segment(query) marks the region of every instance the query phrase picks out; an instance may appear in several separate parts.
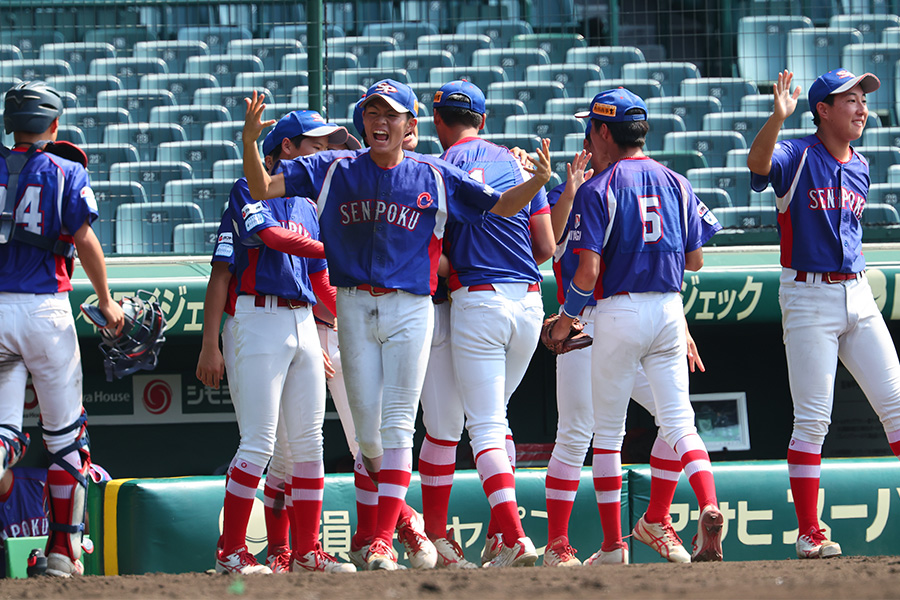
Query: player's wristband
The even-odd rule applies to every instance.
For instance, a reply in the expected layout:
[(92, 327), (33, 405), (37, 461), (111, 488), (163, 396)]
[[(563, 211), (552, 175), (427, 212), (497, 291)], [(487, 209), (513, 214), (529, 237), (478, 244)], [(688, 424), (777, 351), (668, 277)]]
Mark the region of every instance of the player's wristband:
[(593, 290), (583, 290), (576, 286), (572, 280), (566, 295), (565, 302), (561, 311), (565, 315), (574, 319), (579, 315), (587, 304), (593, 293)]

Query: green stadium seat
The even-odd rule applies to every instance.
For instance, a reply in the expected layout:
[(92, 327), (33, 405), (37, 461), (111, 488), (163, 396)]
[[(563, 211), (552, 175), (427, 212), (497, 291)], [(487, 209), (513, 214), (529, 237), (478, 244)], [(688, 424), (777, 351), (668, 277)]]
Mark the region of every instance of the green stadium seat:
[(714, 214), (724, 229), (753, 229), (765, 227), (775, 227), (777, 224), (777, 209), (770, 207), (732, 206), (734, 207), (723, 207), (715, 210)]
[(512, 38), (517, 35), (530, 34), (534, 33), (531, 24), (525, 21), (516, 19), (481, 19), (459, 22), (456, 28), (456, 34), (478, 34), (488, 36), (496, 48), (507, 48)]
[(162, 200), (165, 186), (168, 181), (182, 179), (191, 179), (193, 172), (189, 164), (182, 162), (167, 163), (156, 161), (140, 161), (131, 163), (114, 163), (110, 169), (110, 181), (132, 181), (140, 183), (143, 187), (148, 199), (152, 202)]
[(47, 29), (27, 27), (9, 27), (5, 26), (0, 29), (0, 44), (14, 46), (20, 51), (22, 59), (37, 59), (40, 53), (40, 49), (43, 45), (53, 43), (62, 43), (66, 41), (64, 35), (59, 31), (52, 29)]
[(531, 0), (531, 21), (537, 31), (571, 31), (579, 26), (578, 17), (578, 9), (575, 0)]
[(210, 105), (175, 105), (154, 107), (151, 111), (149, 117), (149, 123), (173, 123), (183, 127), (187, 140), (202, 140), (204, 128), (208, 123), (224, 122), (232, 120), (226, 109), (220, 106)]
[(266, 88), (273, 96), (269, 99), (277, 102), (290, 102), (291, 90), (299, 85), (308, 86), (308, 73), (273, 70), (260, 72), (239, 73), (235, 79), (235, 87)]
[(110, 75), (121, 79), (123, 89), (139, 89), (140, 78), (145, 75), (154, 74), (165, 74), (169, 72), (166, 64), (161, 58), (151, 58), (118, 57), (95, 59), (90, 63), (89, 74), (94, 75)]
[(486, 99), (485, 106), (487, 112), (485, 133), (505, 133), (505, 125), (507, 117), (527, 114), (527, 110), (524, 103), (518, 100), (510, 99)]
[(546, 65), (535, 65), (526, 67), (525, 80), (530, 82), (545, 81), (556, 81), (561, 83), (569, 89), (583, 89), (586, 83), (603, 80), (603, 74), (598, 66), (585, 64), (577, 65), (559, 63)]
[[(761, 112), (771, 116), (774, 106), (773, 95), (769, 93), (755, 95), (745, 96), (741, 99), (741, 112)], [(793, 112), (785, 121), (784, 127), (789, 128), (799, 128), (802, 124), (803, 111), (798, 109)]]
[(416, 50), (418, 38), (428, 35), (436, 35), (440, 33), (438, 29), (433, 23), (423, 22), (394, 21), (385, 23), (370, 23), (363, 26), (362, 36), (390, 37), (394, 39), (399, 50)]
[(771, 84), (776, 78), (778, 73), (784, 71), (788, 32), (797, 29), (813, 29), (813, 21), (807, 17), (798, 15), (792, 16), (773, 12), (767, 15), (742, 17), (738, 22), (737, 45), (737, 66), (741, 77), (754, 82), (758, 85)]
[(740, 168), (699, 168), (688, 170), (685, 174), (691, 183), (692, 187), (711, 188), (719, 188), (727, 191), (734, 207), (749, 206), (750, 172), (746, 167)]
[(867, 94), (867, 104), (870, 111), (874, 111), (880, 114), (891, 115), (891, 121), (896, 123), (897, 119), (895, 85), (892, 85), (896, 70), (896, 66), (900, 60), (900, 46), (894, 44), (874, 43), (866, 44), (851, 44), (844, 47), (843, 52), (842, 66), (854, 73), (863, 73), (870, 72), (877, 76), (883, 83), (876, 93)]
[(115, 48), (118, 57), (124, 57), (131, 56), (134, 46), (141, 42), (152, 41), (157, 39), (156, 34), (150, 31), (149, 28), (137, 27), (102, 27), (104, 28), (90, 29), (84, 33), (84, 41), (88, 43), (109, 43)]
[(900, 43), (900, 27), (893, 27), (883, 30), (881, 40), (879, 40), (883, 43), (887, 43), (896, 44)]
[[(138, 152), (141, 161), (155, 161), (158, 146), (163, 143), (177, 141), (186, 141), (185, 131), (179, 125), (170, 123), (156, 123), (142, 122), (138, 123), (108, 125), (105, 130), (104, 137), (104, 142), (108, 144), (132, 144)], [(149, 195), (151, 193), (150, 189), (146, 189)]]
[(199, 178), (211, 178), (214, 163), (225, 160), (237, 160), (241, 158), (241, 153), (238, 146), (234, 142), (228, 141), (213, 142), (198, 139), (189, 141), (161, 143), (157, 150), (157, 161), (172, 162), (182, 161), (191, 165), (195, 176)]
[(659, 82), (653, 79), (630, 79), (620, 78), (618, 79), (605, 79), (601, 81), (589, 81), (585, 83), (582, 89), (582, 96), (593, 98), (596, 94), (609, 89), (622, 87), (626, 88), (641, 97), (646, 101), (652, 98), (658, 98), (663, 96), (662, 86)]
[(806, 91), (819, 75), (835, 68), (841, 63), (843, 50), (846, 45), (862, 43), (862, 36), (859, 31), (846, 27), (836, 28), (817, 27), (810, 29), (794, 29), (787, 33), (787, 69), (794, 73), (793, 86), (799, 86)]
[(234, 181), (244, 176), (242, 160), (238, 159), (227, 159), (223, 160), (220, 160), (213, 163), (212, 178), (217, 179), (229, 179)]
[(900, 184), (900, 165), (895, 165), (888, 167), (886, 183), (894, 185)]
[(19, 60), (23, 60), (23, 55), (21, 51), (15, 45), (9, 44), (0, 44), (0, 61)]
[(201, 179), (173, 180), (167, 182), (164, 189), (163, 201), (169, 203), (195, 203), (201, 208), (205, 221), (218, 224), (229, 198), (235, 179), (199, 178)]
[[(562, 150), (551, 150), (550, 155), (551, 165), (554, 174), (558, 176), (561, 181), (566, 181), (567, 177), (567, 169), (566, 165), (571, 162), (574, 157), (575, 153)], [(524, 149), (529, 151), (530, 154), (534, 155), (536, 149), (541, 146), (539, 140), (538, 143), (532, 147), (520, 146)]]
[(565, 135), (572, 133), (584, 135), (584, 125), (583, 121), (572, 116), (538, 114), (521, 115), (511, 116), (506, 119), (505, 133), (514, 134), (532, 134), (542, 138), (550, 138), (550, 151), (562, 151), (564, 146)]
[(206, 74), (195, 75), (182, 73), (172, 73), (168, 74), (155, 74), (145, 75), (140, 78), (139, 89), (144, 90), (165, 90), (171, 93), (177, 105), (189, 104), (193, 101), (194, 95), (198, 89), (214, 87), (219, 87), (219, 83), (212, 75)]
[[(82, 146), (86, 144), (86, 138), (84, 133), (78, 126), (66, 126), (60, 125), (58, 129), (58, 134), (57, 139), (60, 141), (67, 141), (78, 146)], [(12, 146), (12, 136), (10, 133), (9, 141), (10, 141), (9, 145)]]
[[(300, 42), (304, 48), (308, 47), (308, 29), (305, 23), (294, 24), (278, 25), (273, 26), (269, 31), (268, 37), (272, 39), (279, 39), (296, 40)], [(324, 39), (344, 37), (346, 33), (341, 27), (332, 23), (324, 24), (323, 35)]]
[(77, 108), (64, 111), (59, 119), (61, 125), (78, 127), (84, 134), (86, 143), (104, 143), (105, 128), (108, 126), (129, 124), (130, 120), (128, 112), (120, 108), (101, 109), (97, 108)]
[(92, 228), (97, 236), (105, 254), (115, 253), (115, 235), (117, 215), (117, 210), (120, 205), (130, 203), (142, 203), (148, 201), (143, 186), (136, 182), (91, 181), (91, 187), (98, 205), (99, 218), (92, 224)]
[(431, 70), (438, 68), (452, 68), (455, 64), (453, 56), (449, 52), (442, 50), (423, 50), (414, 49), (382, 52), (377, 59), (377, 67), (381, 69), (397, 69), (406, 71), (412, 81), (429, 81)]
[(97, 108), (121, 108), (127, 110), (132, 122), (145, 122), (149, 121), (150, 110), (154, 107), (161, 106), (175, 106), (175, 99), (173, 94), (165, 90), (151, 90), (130, 89), (126, 90), (105, 91), (99, 92), (97, 96)]
[(745, 148), (743, 149), (736, 149), (728, 151), (725, 158), (725, 167), (736, 168), (743, 168), (747, 166), (747, 157), (749, 153), (749, 148)]
[(443, 149), (438, 138), (434, 136), (419, 136), (417, 145), (415, 152), (428, 155), (439, 156), (443, 153)]
[(548, 100), (545, 104), (545, 108), (543, 112), (550, 114), (559, 114), (572, 116), (580, 112), (589, 111), (593, 97), (581, 96), (576, 97), (562, 98), (555, 98)]
[(457, 67), (441, 68), (432, 69), (429, 76), (430, 85), (436, 90), (446, 83), (455, 80), (464, 80), (469, 81), (480, 88), (482, 91), (486, 91), (491, 84), (495, 83), (508, 81), (505, 72), (499, 67), (485, 67), (455, 66)]
[(208, 45), (199, 40), (154, 40), (135, 43), (133, 47), (133, 56), (137, 58), (158, 58), (164, 61), (168, 67), (170, 73), (184, 73), (188, 58), (195, 56), (209, 56), (211, 53)]
[(716, 98), (705, 96), (696, 96), (690, 97), (677, 96), (673, 97), (653, 98), (645, 100), (649, 115), (673, 114), (680, 117), (684, 121), (685, 131), (697, 131), (702, 129), (702, 121), (705, 115), (709, 113), (722, 111), (722, 105)]
[[(417, 41), (417, 50), (436, 50), (449, 52), (454, 57), (456, 67), (472, 66), (472, 55), (478, 50), (495, 48), (489, 37), (479, 34), (439, 34), (420, 37)], [(497, 65), (487, 65), (493, 67)]]
[(356, 104), (366, 93), (367, 87), (360, 85), (333, 85), (327, 87), (324, 91), (323, 100), (326, 112), (329, 118), (352, 118), (353, 110)]
[(768, 119), (771, 113), (767, 112), (723, 112), (719, 113), (711, 113), (703, 117), (702, 130), (707, 132), (718, 131), (727, 131), (740, 133), (749, 147), (758, 132)]
[(740, 110), (741, 100), (744, 96), (758, 94), (758, 88), (751, 82), (743, 78), (714, 77), (706, 78), (699, 78), (682, 80), (680, 96), (710, 96), (716, 98), (721, 103), (723, 112), (732, 112)]
[(583, 150), (584, 148), (585, 135), (582, 133), (570, 133), (565, 136), (563, 144), (563, 151), (575, 154)]
[(567, 53), (565, 62), (575, 64), (594, 64), (600, 67), (606, 78), (617, 79), (622, 77), (622, 65), (630, 63), (640, 63), (647, 62), (641, 50), (632, 46), (613, 47), (609, 46), (602, 47), (596, 46), (582, 48), (572, 48)]
[(540, 114), (542, 109), (551, 98), (567, 98), (566, 88), (558, 82), (535, 82), (512, 81), (491, 84), (486, 91), (486, 97), (492, 99), (511, 99), (523, 101), (529, 113)]
[(234, 87), (236, 76), (241, 73), (254, 72), (260, 72), (264, 70), (263, 63), (257, 56), (240, 55), (216, 54), (207, 56), (194, 56), (187, 59), (184, 71), (189, 74), (212, 74), (222, 87)]
[(875, 225), (895, 225), (900, 223), (900, 216), (895, 206), (888, 204), (878, 204), (867, 202), (861, 218), (861, 224), (866, 226)]
[(202, 41), (209, 47), (210, 55), (221, 54), (225, 53), (230, 41), (242, 39), (252, 39), (251, 31), (245, 27), (231, 26), (203, 25), (205, 26), (185, 26), (178, 29), (177, 36), (177, 40)]
[(422, 137), (426, 136), (431, 137), (438, 137), (433, 122), (433, 117), (419, 117), (417, 120), (418, 136)]
[(177, 254), (211, 256), (215, 248), (219, 223), (183, 223), (175, 226), (173, 233), (173, 252)]
[(115, 48), (111, 44), (105, 43), (70, 42), (68, 43), (53, 43), (43, 45), (40, 50), (40, 59), (64, 61), (68, 64), (73, 75), (83, 75), (87, 74), (90, 62), (98, 58), (112, 58), (116, 56)]
[(701, 169), (708, 168), (708, 164), (706, 158), (699, 151), (693, 150), (686, 150), (682, 151), (664, 151), (648, 152), (647, 155), (661, 164), (680, 174), (684, 175), (691, 169)]
[(536, 65), (550, 65), (549, 56), (543, 51), (536, 48), (494, 48), (477, 50), (472, 55), (472, 66), (497, 66), (502, 67), (509, 81), (521, 81), (526, 80), (526, 68)]
[(481, 136), (484, 140), (489, 141), (497, 145), (509, 148), (518, 147), (532, 154), (541, 144), (540, 139), (536, 135), (528, 134), (514, 134), (498, 133), (496, 134), (485, 134)]
[(777, 197), (773, 189), (770, 187), (761, 192), (757, 192), (752, 190), (750, 191), (749, 202), (749, 207), (761, 207), (776, 208)]
[(709, 167), (724, 167), (727, 152), (736, 149), (746, 149), (747, 145), (742, 135), (732, 131), (691, 131), (693, 132), (673, 133), (666, 134), (664, 140), (664, 152), (683, 152), (698, 151), (703, 155)]
[(867, 203), (878, 204), (888, 204), (896, 207), (900, 205), (900, 184), (894, 183), (873, 183), (870, 186), (867, 198)]
[(552, 64), (565, 62), (568, 50), (572, 48), (584, 48), (588, 46), (584, 36), (578, 33), (535, 33), (533, 34), (519, 34), (512, 37), (509, 44), (509, 48), (538, 48), (547, 53)]
[(354, 99), (354, 103), (364, 94), (367, 89), (377, 82), (384, 79), (391, 79), (407, 84), (411, 82), (410, 74), (402, 69), (395, 69), (379, 68), (374, 68), (344, 69), (333, 72), (333, 85), (326, 88), (326, 92), (331, 93), (331, 88), (343, 89), (349, 87), (354, 87), (359, 86), (363, 88), (363, 94), (361, 94)]
[(832, 16), (827, 26), (840, 28), (847, 27), (855, 29), (861, 33), (865, 44), (882, 42), (882, 35), (883, 31), (889, 28), (895, 28), (900, 27), (900, 18), (895, 14), (842, 14)]
[(816, 129), (812, 124), (811, 118), (806, 120), (807, 126), (798, 128), (782, 129), (779, 132), (778, 137), (778, 141), (788, 139), (804, 137), (815, 133)]
[(203, 126), (203, 135), (202, 139), (208, 141), (220, 141), (222, 140), (231, 141), (237, 144), (242, 144), (242, 132), (244, 124), (244, 120), (238, 121), (228, 121), (212, 123), (208, 123)]
[(46, 79), (47, 84), (62, 92), (69, 92), (75, 94), (82, 102), (84, 107), (96, 106), (98, 92), (107, 91), (122, 90), (121, 80), (113, 76), (83, 75), (68, 76), (50, 77)]
[(664, 61), (660, 62), (632, 63), (623, 64), (621, 68), (621, 77), (628, 79), (652, 79), (659, 82), (664, 96), (675, 96), (679, 94), (681, 87), (681, 82), (687, 79), (695, 79), (700, 78), (700, 72), (695, 64), (688, 62), (675, 62)]
[(454, 20), (451, 15), (451, 4), (440, 0), (399, 0), (399, 10), (400, 20), (407, 23), (412, 22), (422, 22), (433, 26), (440, 32), (448, 32), (452, 29), (451, 24)]
[(87, 156), (88, 162), (88, 171), (93, 181), (101, 181), (108, 180), (110, 169), (112, 164), (123, 162), (139, 162), (139, 156), (135, 147), (129, 144), (102, 144), (84, 144), (80, 146)]
[(894, 126), (890, 127), (877, 127), (870, 129), (865, 129), (860, 141), (862, 145), (869, 146), (895, 146), (900, 147), (900, 126)]
[(118, 207), (116, 225), (116, 252), (120, 254), (149, 254), (172, 253), (174, 249), (174, 229), (178, 224), (203, 223), (203, 214), (196, 204), (176, 204), (152, 201), (143, 203), (123, 204)]
[(717, 209), (732, 206), (728, 193), (721, 189), (717, 188), (693, 188), (694, 192), (701, 201), (710, 209), (715, 211)]
[(357, 0), (353, 2), (324, 2), (325, 21), (336, 24), (352, 35), (361, 33), (362, 26), (366, 23), (383, 22), (392, 20), (392, 3), (377, 0)]
[(645, 140), (645, 150), (649, 152), (659, 152), (663, 151), (665, 137), (668, 133), (685, 131), (685, 125), (683, 120), (679, 116), (671, 114), (655, 114), (651, 112), (648, 116), (648, 121), (650, 128), (649, 132)]
[(889, 167), (900, 164), (900, 148), (893, 146), (859, 146), (854, 149), (867, 159), (869, 163), (871, 181), (875, 183), (887, 182), (888, 170)]
[(263, 38), (248, 39), (233, 40), (228, 43), (225, 54), (253, 56), (259, 58), (263, 65), (263, 71), (273, 71), (279, 69), (282, 63), (282, 57), (288, 54), (304, 53), (304, 47), (298, 40)]
[(33, 59), (13, 60), (0, 62), (0, 77), (15, 77), (24, 81), (31, 80), (45, 80), (51, 77), (58, 76), (69, 76), (74, 74), (68, 63), (64, 60), (50, 59), (38, 59)]
[[(355, 55), (347, 52), (329, 52), (325, 64), (330, 75), (333, 70), (360, 68), (359, 61)], [(291, 54), (285, 55), (282, 59), (281, 70), (285, 71), (308, 72), (308, 55), (304, 53), (302, 54)]]
[(243, 99), (252, 97), (253, 92), (264, 94), (270, 99), (272, 95), (269, 89), (253, 87), (217, 87), (213, 88), (200, 88), (194, 92), (193, 104), (202, 105), (216, 105), (224, 107), (230, 113), (232, 120), (243, 120), (246, 112), (246, 105)]
[[(296, 106), (307, 106), (309, 103), (309, 86), (296, 86), (291, 89), (290, 103)], [(267, 110), (268, 108), (268, 102), (267, 104)]]
[(367, 36), (349, 36), (341, 38), (331, 38), (326, 41), (327, 51), (329, 55), (333, 52), (344, 52), (352, 54), (356, 57), (360, 68), (372, 68), (376, 67), (378, 54), (385, 51), (398, 50), (398, 46), (392, 37), (380, 36), (373, 37)]

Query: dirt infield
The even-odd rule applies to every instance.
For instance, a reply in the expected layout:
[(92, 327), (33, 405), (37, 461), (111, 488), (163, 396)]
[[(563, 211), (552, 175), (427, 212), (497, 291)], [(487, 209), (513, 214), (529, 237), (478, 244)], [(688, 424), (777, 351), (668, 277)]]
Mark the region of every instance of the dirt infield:
[(366, 598), (376, 600), (407, 598), (484, 600), (506, 598), (548, 599), (597, 598), (637, 599), (652, 598), (740, 599), (747, 598), (785, 599), (812, 598), (872, 599), (897, 598), (900, 578), (900, 556), (885, 556), (806, 561), (800, 560), (708, 563), (686, 565), (651, 564), (564, 569), (541, 568), (468, 571), (431, 571), (377, 572), (338, 575), (300, 574), (238, 578), (224, 575), (194, 574), (153, 574), (136, 576), (86, 577), (69, 581), (46, 578), (0, 581), (0, 598), (54, 598), (73, 600), (80, 598), (203, 599), (227, 600), (231, 598), (270, 600), (277, 598), (308, 599)]

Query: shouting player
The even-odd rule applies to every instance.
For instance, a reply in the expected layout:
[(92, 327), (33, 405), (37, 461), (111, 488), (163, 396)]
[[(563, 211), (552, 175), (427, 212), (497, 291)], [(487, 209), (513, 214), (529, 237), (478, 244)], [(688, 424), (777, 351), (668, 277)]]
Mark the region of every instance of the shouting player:
[(869, 114), (865, 96), (881, 87), (878, 78), (868, 73), (857, 76), (842, 68), (821, 75), (809, 88), (808, 101), (817, 129), (814, 135), (776, 142), (783, 123), (796, 109), (800, 88), (791, 89), (792, 72), (779, 73), (774, 88), (775, 109), (752, 143), (747, 162), (752, 174), (752, 188), (760, 192), (771, 182), (777, 197), (782, 271), (779, 294), (789, 379), (794, 411), (794, 426), (787, 453), (788, 472), (799, 528), (796, 551), (799, 558), (824, 558), (842, 555), (839, 543), (829, 540), (817, 514), (822, 445), (830, 425), (837, 360), (841, 360), (862, 388), (881, 421), (893, 453), (900, 456), (900, 365), (894, 345), (865, 275), (860, 218), (865, 206), (870, 183), (868, 162), (849, 145), (861, 136)]

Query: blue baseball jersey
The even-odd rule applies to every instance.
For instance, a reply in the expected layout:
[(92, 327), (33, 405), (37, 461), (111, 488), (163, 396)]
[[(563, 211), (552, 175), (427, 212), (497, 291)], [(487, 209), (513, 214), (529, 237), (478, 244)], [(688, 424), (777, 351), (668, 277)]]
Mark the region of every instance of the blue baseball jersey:
[(383, 169), (373, 162), (367, 150), (354, 151), (323, 152), (282, 162), (286, 194), (316, 197), (320, 226), (328, 263), (331, 283), (337, 287), (353, 287), (364, 284), (402, 290), (419, 295), (431, 295), (437, 287), (437, 268), (447, 221), (479, 222), (499, 199), (499, 192), (473, 179), (464, 171), (440, 159), (412, 152), (404, 152), (404, 158), (393, 168)]
[[(513, 217), (502, 217), (489, 212), (477, 223), (457, 222), (448, 223), (444, 241), (443, 251), (449, 258), (452, 268), (450, 288), (491, 283), (516, 282), (534, 283), (542, 279), (533, 255), (530, 231), (531, 216), (549, 212), (546, 194), (542, 188), (540, 193)], [(476, 137), (462, 139), (446, 150), (441, 158), (469, 173), (471, 177), (501, 192), (525, 181), (528, 175), (508, 149)]]
[(231, 204), (230, 202), (223, 213), (217, 233), (211, 263), (218, 262), (222, 262), (229, 263), (233, 272), (234, 260), (234, 233), (233, 214), (231, 210)]
[(851, 148), (851, 158), (845, 163), (833, 157), (815, 134), (801, 138), (785, 140), (776, 144), (772, 158), (772, 167), (768, 177), (752, 173), (751, 186), (755, 191), (763, 191), (770, 182), (777, 196), (778, 216), (782, 266), (801, 271), (859, 273), (866, 267), (862, 251), (862, 231), (860, 219), (865, 206), (870, 183), (868, 160)]
[(45, 536), (49, 533), (45, 492), (47, 473), (46, 469), (13, 467), (12, 472), (14, 477), (12, 486), (6, 497), (0, 497), (0, 539), (24, 537)]
[[(49, 153), (39, 151), (32, 156), (19, 175), (14, 212), (15, 226), (51, 239), (72, 242), (72, 235), (87, 222), (92, 223), (98, 216), (98, 209), (87, 171), (79, 164)], [(72, 287), (64, 258), (34, 246), (13, 240), (0, 246), (0, 292), (31, 293), (39, 294), (71, 291)], [(0, 160), (0, 207), (5, 206), (9, 173), (5, 161)]]
[[(563, 242), (559, 244), (553, 258), (553, 269), (557, 287), (557, 296), (560, 304), (564, 304), (566, 292), (569, 288), (571, 281), (578, 266), (579, 258), (568, 244), (568, 227), (566, 228)], [(565, 182), (556, 187), (547, 194), (548, 203), (552, 210), (566, 186)], [(592, 295), (585, 306), (596, 306), (597, 300)]]
[[(594, 292), (595, 298), (600, 299), (624, 292), (680, 292), (684, 277), (685, 254), (701, 247), (721, 227), (713, 215), (697, 198), (686, 178), (647, 157), (621, 159), (583, 184), (576, 193), (570, 218), (568, 244), (576, 253), (586, 248), (601, 256), (600, 272)], [(709, 227), (701, 225), (704, 219)]]
[(316, 273), (326, 268), (324, 260), (297, 257), (266, 247), (256, 234), (260, 230), (278, 226), (319, 240), (319, 230), (315, 207), (308, 198), (292, 197), (258, 201), (251, 199), (245, 177), (241, 178), (233, 186), (229, 201), (229, 207), (234, 217), (234, 258), (237, 295), (273, 295), (292, 300), (301, 300), (315, 305), (315, 299), (308, 273)]

